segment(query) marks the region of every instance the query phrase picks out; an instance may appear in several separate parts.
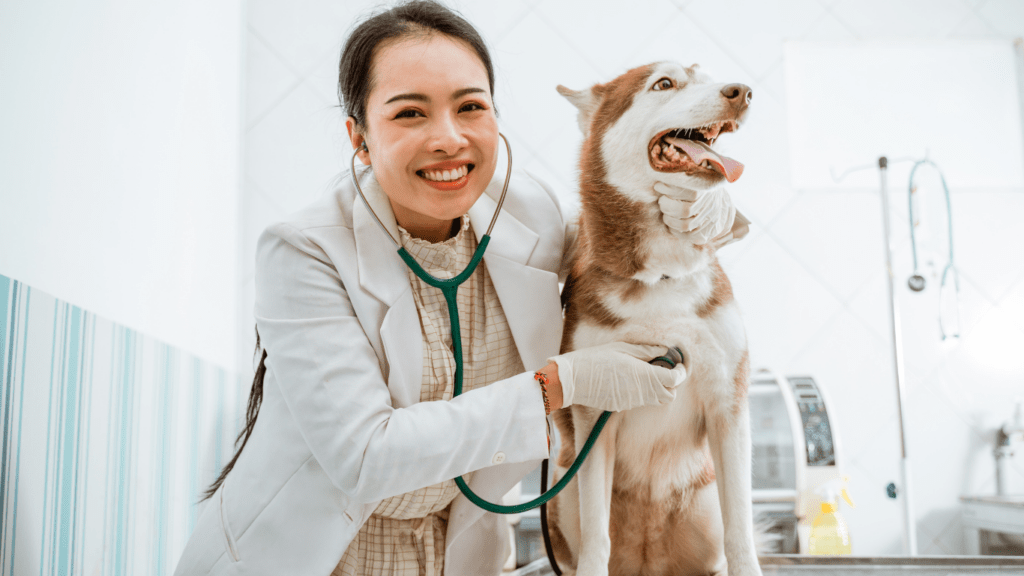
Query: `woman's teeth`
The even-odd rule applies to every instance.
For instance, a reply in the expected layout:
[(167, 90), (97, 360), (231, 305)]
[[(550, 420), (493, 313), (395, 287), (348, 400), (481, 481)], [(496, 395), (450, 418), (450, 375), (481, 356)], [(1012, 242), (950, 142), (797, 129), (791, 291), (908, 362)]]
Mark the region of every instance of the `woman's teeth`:
[(431, 171), (425, 170), (421, 171), (424, 178), (433, 181), (451, 181), (460, 179), (468, 174), (468, 165), (464, 165), (457, 168), (450, 170)]

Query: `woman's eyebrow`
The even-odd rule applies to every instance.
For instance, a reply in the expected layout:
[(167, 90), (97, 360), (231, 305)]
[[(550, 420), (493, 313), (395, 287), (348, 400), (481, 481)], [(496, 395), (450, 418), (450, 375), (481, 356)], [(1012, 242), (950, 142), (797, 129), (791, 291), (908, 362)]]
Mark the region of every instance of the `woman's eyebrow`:
[[(430, 102), (430, 98), (424, 94), (416, 93), (408, 93), (404, 94), (400, 94), (392, 97), (385, 102), (386, 105), (396, 101), (403, 100), (410, 100), (424, 102)], [(452, 94), (451, 99), (455, 100), (472, 93), (486, 93), (487, 91), (482, 88), (476, 87), (467, 87), (456, 91)]]
[(430, 100), (426, 95), (422, 94), (415, 93), (403, 94), (397, 95), (391, 98), (384, 103), (389, 104), (396, 101), (401, 100), (411, 100), (416, 101), (429, 102)]
[(459, 90), (454, 93), (451, 98), (453, 100), (458, 99), (468, 94), (475, 93), (486, 93), (487, 91), (481, 88), (477, 87), (468, 87)]

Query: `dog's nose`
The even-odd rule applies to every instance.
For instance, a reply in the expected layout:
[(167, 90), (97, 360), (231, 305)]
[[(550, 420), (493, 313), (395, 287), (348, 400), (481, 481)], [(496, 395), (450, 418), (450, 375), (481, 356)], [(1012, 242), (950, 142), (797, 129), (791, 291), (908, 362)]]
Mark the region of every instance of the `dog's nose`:
[(744, 106), (750, 103), (752, 96), (752, 91), (750, 87), (746, 85), (738, 83), (725, 85), (721, 90), (721, 94), (735, 106)]

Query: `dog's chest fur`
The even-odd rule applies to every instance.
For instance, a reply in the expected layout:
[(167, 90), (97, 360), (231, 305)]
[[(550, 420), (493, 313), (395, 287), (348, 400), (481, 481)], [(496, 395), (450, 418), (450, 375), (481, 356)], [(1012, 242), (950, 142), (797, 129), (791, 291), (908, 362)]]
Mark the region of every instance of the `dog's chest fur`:
[[(745, 352), (745, 337), (727, 278), (716, 260), (672, 238), (672, 242), (649, 242), (642, 248), (649, 256), (639, 260), (639, 274), (657, 275), (659, 279), (651, 284), (616, 275), (590, 256), (602, 253), (601, 240), (590, 237), (584, 228), (579, 259), (567, 286), (566, 325), (562, 348), (566, 351), (616, 341), (668, 345), (687, 342), (685, 353), (700, 362), (687, 362), (690, 374), (686, 384), (678, 391), (676, 400), (666, 406), (640, 408), (615, 415), (620, 419), (616, 451), (615, 488), (640, 490), (656, 498), (676, 498), (715, 479), (705, 444), (704, 411), (719, 395), (726, 399), (733, 395), (732, 389), (711, 384), (733, 380), (714, 368), (723, 365), (736, 366)], [(679, 273), (681, 260), (691, 267), (682, 276), (661, 278), (668, 273)], [(650, 234), (661, 234), (651, 225)]]

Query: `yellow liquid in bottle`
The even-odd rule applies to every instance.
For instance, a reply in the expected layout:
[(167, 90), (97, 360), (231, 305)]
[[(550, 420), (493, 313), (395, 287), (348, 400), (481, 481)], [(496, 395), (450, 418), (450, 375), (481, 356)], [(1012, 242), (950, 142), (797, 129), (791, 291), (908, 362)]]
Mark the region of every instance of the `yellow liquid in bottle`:
[(851, 555), (852, 551), (849, 532), (845, 520), (835, 512), (827, 511), (823, 503), (823, 512), (814, 520), (809, 540), (809, 554), (814, 555)]

